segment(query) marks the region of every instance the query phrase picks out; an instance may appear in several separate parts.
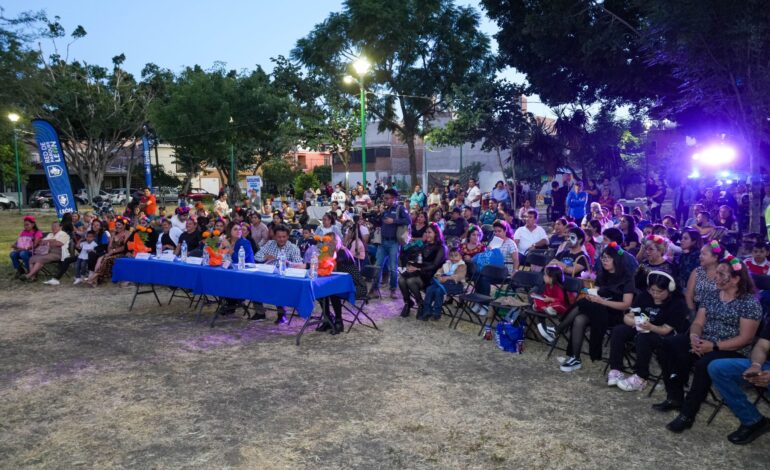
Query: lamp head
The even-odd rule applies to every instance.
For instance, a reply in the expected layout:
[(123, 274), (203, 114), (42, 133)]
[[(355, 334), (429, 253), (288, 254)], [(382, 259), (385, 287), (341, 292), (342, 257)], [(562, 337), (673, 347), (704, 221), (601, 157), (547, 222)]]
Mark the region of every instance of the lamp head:
[(354, 83), (355, 79), (350, 75), (346, 75), (343, 79), (344, 83), (346, 84), (350, 84)]
[(8, 116), (8, 118), (11, 122), (16, 123), (20, 118), (20, 116), (18, 114), (14, 113), (9, 113)]
[(359, 76), (362, 76), (367, 73), (371, 66), (368, 60), (363, 57), (361, 57), (353, 63), (353, 67)]

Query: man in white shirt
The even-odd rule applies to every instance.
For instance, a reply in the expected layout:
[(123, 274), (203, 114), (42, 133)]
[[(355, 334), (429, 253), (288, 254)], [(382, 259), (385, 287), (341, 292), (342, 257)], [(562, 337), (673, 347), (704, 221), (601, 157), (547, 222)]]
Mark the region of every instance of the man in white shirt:
[(526, 220), (526, 224), (515, 231), (514, 236), (514, 240), (519, 250), (520, 257), (526, 256), (530, 248), (546, 248), (548, 245), (548, 238), (544, 229), (537, 225), (538, 219), (538, 213), (536, 209), (531, 209), (527, 211)]
[(465, 198), (465, 205), (471, 207), (473, 213), (477, 218), (480, 215), (481, 201), (482, 196), (481, 191), (478, 187), (476, 181), (473, 179), (469, 179), (468, 185), (468, 189), (467, 194)]
[(338, 184), (335, 191), (332, 195), (331, 198), (332, 202), (337, 202), (341, 206), (344, 204), (347, 199), (347, 197), (345, 193), (342, 188), (342, 186)]

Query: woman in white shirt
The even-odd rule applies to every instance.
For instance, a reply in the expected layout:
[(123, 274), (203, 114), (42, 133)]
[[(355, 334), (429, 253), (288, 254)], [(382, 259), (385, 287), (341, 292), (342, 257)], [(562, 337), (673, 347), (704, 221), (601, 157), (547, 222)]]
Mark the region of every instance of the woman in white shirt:
[(29, 261), (30, 269), (29, 273), (21, 278), (25, 280), (34, 281), (38, 272), (48, 263), (64, 260), (69, 257), (69, 249), (70, 237), (66, 232), (62, 231), (59, 222), (52, 222), (52, 231), (40, 241)]

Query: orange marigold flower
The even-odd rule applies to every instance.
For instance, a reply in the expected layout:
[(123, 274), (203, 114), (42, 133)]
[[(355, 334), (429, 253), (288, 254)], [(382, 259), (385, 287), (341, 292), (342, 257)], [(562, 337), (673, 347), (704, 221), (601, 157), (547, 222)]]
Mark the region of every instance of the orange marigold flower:
[(321, 249), (321, 251), (325, 253), (326, 252), (328, 252), (328, 248), (327, 246), (323, 246)]
[(323, 239), (324, 242), (329, 242), (331, 241), (331, 237), (327, 235), (328, 236), (324, 236)]
[(321, 237), (319, 235), (315, 235), (314, 238), (317, 241), (321, 241)]
[(205, 230), (202, 234), (202, 237), (205, 238), (209, 238), (210, 236), (210, 232), (206, 231)]
[(213, 233), (214, 236), (220, 236), (221, 232), (218, 230), (214, 230)]

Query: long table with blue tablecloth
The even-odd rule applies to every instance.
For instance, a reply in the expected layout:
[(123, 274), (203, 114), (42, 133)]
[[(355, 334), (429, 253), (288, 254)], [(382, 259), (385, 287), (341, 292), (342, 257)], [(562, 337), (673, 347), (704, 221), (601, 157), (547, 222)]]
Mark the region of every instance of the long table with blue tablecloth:
[(152, 259), (142, 260), (131, 258), (121, 258), (116, 260), (113, 269), (113, 282), (133, 282), (138, 284), (157, 285), (190, 290), (196, 295), (206, 295), (239, 299), (244, 299), (267, 304), (295, 308), (300, 316), (306, 319), (310, 317), (316, 300), (332, 296), (341, 296), (353, 304), (355, 301), (355, 286), (351, 276), (345, 273), (334, 273), (329, 276), (314, 279), (289, 277), (250, 271), (241, 271), (217, 267), (199, 266), (178, 262), (171, 262)]

